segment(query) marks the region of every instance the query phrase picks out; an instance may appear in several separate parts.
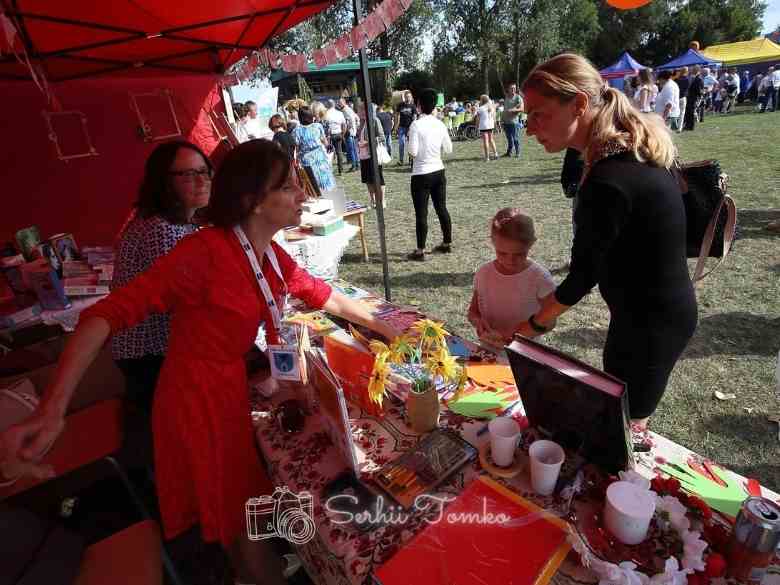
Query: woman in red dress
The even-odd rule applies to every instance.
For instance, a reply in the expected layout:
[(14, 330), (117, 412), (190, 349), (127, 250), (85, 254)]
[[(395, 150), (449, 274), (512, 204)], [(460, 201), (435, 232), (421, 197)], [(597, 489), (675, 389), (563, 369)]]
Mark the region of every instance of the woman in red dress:
[[(82, 314), (78, 328), (66, 347), (39, 409), (31, 418), (0, 436), (0, 460), (39, 460), (38, 454), (63, 430), (65, 410), (78, 381), (111, 334), (138, 323), (151, 313), (171, 313), (169, 347), (155, 393), (152, 416), (156, 481), (165, 537), (170, 539), (199, 524), (204, 541), (221, 543), (238, 573), (263, 583), (283, 583), (281, 563), (267, 542), (253, 543), (251, 556), (245, 532), (245, 503), (249, 499), (274, 492), (257, 454), (250, 417), (244, 356), (254, 344), (259, 325), (264, 323), (269, 343), (277, 341), (278, 306), (282, 306), (285, 293), (392, 338), (396, 331), (298, 266), (271, 238), (279, 229), (300, 223), (305, 194), (295, 180), (285, 153), (271, 141), (255, 140), (242, 144), (228, 154), (214, 178), (208, 215), (214, 226), (184, 238), (172, 251), (139, 276)], [(256, 275), (249, 260), (252, 254), (260, 262), (262, 275)]]

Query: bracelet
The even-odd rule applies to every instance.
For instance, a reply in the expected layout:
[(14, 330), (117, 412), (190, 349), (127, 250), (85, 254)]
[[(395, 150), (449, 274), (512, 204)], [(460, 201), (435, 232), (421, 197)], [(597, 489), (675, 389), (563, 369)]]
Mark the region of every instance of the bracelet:
[(529, 324), (534, 331), (538, 333), (544, 333), (548, 331), (548, 329), (540, 324), (535, 320), (534, 315), (531, 315), (528, 320)]

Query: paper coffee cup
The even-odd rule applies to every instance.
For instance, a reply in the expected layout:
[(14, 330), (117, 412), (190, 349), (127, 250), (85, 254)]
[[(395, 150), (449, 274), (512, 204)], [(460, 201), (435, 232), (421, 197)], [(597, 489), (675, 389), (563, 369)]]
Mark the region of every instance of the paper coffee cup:
[(604, 515), (605, 528), (622, 543), (628, 545), (640, 544), (647, 536), (650, 522), (655, 512), (656, 503), (654, 495), (649, 491), (629, 482), (619, 481), (613, 483), (607, 488)]
[(513, 419), (509, 417), (495, 417), (488, 425), (491, 443), (491, 458), (496, 465), (502, 467), (507, 467), (513, 464), (515, 452), (521, 435), (521, 430), (517, 422)]
[(565, 453), (561, 446), (552, 441), (546, 440), (537, 440), (530, 446), (529, 451), (532, 487), (535, 493), (545, 496), (552, 494), (558, 479), (561, 467), (565, 459)]

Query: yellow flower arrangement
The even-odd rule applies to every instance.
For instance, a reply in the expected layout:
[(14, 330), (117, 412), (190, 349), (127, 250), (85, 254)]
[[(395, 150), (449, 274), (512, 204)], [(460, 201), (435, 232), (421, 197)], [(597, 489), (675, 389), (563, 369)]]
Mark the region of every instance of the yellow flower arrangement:
[(414, 364), (422, 366), (412, 381), (412, 392), (424, 392), (439, 376), (447, 383), (456, 383), (460, 393), (466, 381), (465, 368), (458, 366), (455, 358), (449, 354), (446, 341), (447, 332), (442, 324), (428, 319), (422, 319), (413, 324), (408, 335), (403, 335), (393, 340), (389, 346), (380, 341), (372, 341), (368, 347), (376, 356), (369, 386), (369, 395), (372, 401), (382, 404), (387, 379), (390, 373), (390, 364)]

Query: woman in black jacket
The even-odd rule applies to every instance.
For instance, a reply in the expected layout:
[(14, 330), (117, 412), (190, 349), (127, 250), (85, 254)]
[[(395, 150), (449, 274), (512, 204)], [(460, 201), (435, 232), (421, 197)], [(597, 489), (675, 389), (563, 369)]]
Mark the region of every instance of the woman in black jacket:
[(576, 229), (572, 251), (570, 272), (565, 280), (543, 301), (541, 310), (520, 327), (520, 333), (532, 337), (548, 330), (557, 317), (581, 300), (596, 284), (609, 308), (611, 317), (603, 358), (605, 370), (627, 383), (631, 418), (641, 427), (645, 427), (665, 391), (669, 375), (693, 334), (697, 323), (697, 304), (687, 267), (684, 207), (678, 185), (669, 170), (677, 154), (671, 137), (659, 116), (641, 114), (621, 92), (606, 86), (590, 61), (576, 54), (561, 54), (536, 67), (524, 83), (529, 135), (534, 135), (549, 153), (571, 147), (583, 153), (585, 164), (575, 215)]

